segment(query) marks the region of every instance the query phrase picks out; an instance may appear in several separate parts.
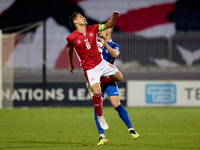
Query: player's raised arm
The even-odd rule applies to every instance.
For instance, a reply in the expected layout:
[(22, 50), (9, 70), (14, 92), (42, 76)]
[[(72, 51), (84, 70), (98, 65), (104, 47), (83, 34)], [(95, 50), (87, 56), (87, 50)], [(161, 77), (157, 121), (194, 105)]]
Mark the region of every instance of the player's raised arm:
[(68, 48), (67, 51), (68, 58), (69, 64), (69, 68), (68, 68), (71, 73), (73, 74), (74, 67), (73, 62), (73, 49)]
[(104, 29), (105, 29), (113, 27), (116, 21), (118, 16), (119, 16), (119, 12), (115, 11), (113, 11), (112, 18), (105, 24), (104, 25)]

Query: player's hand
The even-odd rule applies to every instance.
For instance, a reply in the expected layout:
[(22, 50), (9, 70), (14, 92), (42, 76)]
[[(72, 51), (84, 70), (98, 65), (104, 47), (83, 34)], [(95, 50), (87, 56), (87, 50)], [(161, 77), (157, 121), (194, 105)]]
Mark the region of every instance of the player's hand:
[(101, 37), (97, 37), (98, 41), (99, 39), (100, 41), (103, 45), (101, 48), (103, 48), (105, 46), (106, 42), (106, 38), (105, 37), (99, 38)]
[(68, 66), (69, 71), (73, 74), (74, 66), (75, 65), (69, 65), (69, 68)]
[(117, 18), (119, 16), (119, 12), (115, 11), (113, 11), (112, 17)]

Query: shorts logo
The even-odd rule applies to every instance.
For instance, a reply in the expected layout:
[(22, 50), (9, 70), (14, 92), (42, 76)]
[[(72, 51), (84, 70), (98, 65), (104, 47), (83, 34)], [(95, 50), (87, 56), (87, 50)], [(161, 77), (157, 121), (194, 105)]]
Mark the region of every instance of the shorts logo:
[(176, 85), (172, 84), (147, 84), (145, 89), (146, 97), (146, 103), (153, 104), (151, 103), (158, 104), (172, 104), (176, 103)]

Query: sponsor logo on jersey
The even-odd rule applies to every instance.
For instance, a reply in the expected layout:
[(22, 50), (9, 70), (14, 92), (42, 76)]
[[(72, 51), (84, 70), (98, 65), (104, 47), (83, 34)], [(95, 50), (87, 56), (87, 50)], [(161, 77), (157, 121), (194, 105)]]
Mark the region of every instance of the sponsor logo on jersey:
[(88, 38), (84, 39), (84, 42), (87, 42), (88, 40)]

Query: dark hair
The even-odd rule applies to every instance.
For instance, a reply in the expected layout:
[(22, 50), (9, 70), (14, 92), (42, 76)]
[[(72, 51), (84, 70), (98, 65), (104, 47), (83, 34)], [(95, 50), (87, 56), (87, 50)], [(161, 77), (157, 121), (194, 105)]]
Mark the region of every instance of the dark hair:
[(71, 15), (69, 21), (72, 26), (75, 27), (74, 21), (76, 18), (78, 14), (81, 14), (79, 12), (75, 12), (72, 16)]

